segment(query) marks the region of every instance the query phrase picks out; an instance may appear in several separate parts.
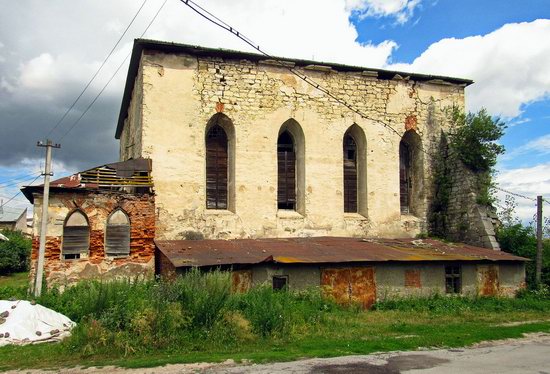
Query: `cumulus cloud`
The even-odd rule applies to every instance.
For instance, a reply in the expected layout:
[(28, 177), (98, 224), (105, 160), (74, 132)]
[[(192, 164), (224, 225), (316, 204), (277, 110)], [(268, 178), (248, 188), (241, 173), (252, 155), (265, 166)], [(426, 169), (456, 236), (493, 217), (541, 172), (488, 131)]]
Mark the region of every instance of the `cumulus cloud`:
[(402, 24), (408, 21), (412, 16), (416, 7), (420, 5), (421, 1), (419, 0), (347, 0), (346, 3), (347, 8), (358, 14), (360, 18), (369, 17), (374, 17), (378, 18), (383, 17), (394, 17), (399, 24)]
[(521, 114), (523, 105), (546, 98), (550, 95), (550, 37), (550, 20), (541, 19), (529, 22), (507, 24), (489, 34), (467, 37), (462, 39), (450, 38), (443, 39), (433, 44), (410, 64), (392, 64), (392, 68), (402, 70), (471, 78), (476, 82), (467, 89), (467, 102), (469, 110), (477, 110), (482, 107), (487, 108), (490, 113), (508, 118), (516, 117)]
[[(46, 135), (67, 109), (96, 70), (141, 3), (130, 0), (121, 0), (107, 5), (91, 0), (84, 0), (77, 3), (55, 0), (47, 2), (18, 1), (5, 4), (6, 12), (0, 13), (0, 47), (6, 60), (0, 64), (0, 125), (2, 132), (0, 139), (0, 166), (14, 165), (26, 158), (37, 159), (35, 143)], [(359, 34), (349, 19), (352, 10), (346, 6), (345, 0), (310, 0), (306, 1), (272, 0), (261, 2), (250, 0), (229, 1), (209, 0), (200, 3), (256, 41), (269, 53), (284, 56), (378, 67), (384, 66), (397, 44), (389, 40), (374, 44), (355, 42)], [(117, 160), (118, 150), (114, 134), (125, 78), (124, 67), (93, 108), (64, 140), (61, 148), (54, 156), (74, 171)], [(246, 45), (228, 33), (213, 26), (178, 1), (169, 1), (145, 37), (150, 38), (220, 48), (251, 50)], [(74, 110), (52, 135), (55, 141), (72, 125), (131, 49), (132, 39), (141, 34), (164, 0), (149, 0), (116, 52)], [(19, 17), (7, 17), (16, 13)]]
[(550, 134), (544, 135), (529, 141), (523, 145), (513, 149), (511, 152), (509, 152), (502, 157), (503, 160), (507, 160), (528, 153), (542, 155), (546, 155), (550, 154)]
[[(539, 195), (545, 196), (546, 199), (550, 199), (550, 163), (544, 163), (532, 167), (509, 169), (502, 170), (496, 177), (496, 181), (501, 188), (510, 191), (523, 195), (530, 198), (535, 198)], [(521, 220), (525, 223), (532, 221), (533, 217), (536, 213), (536, 202), (534, 201), (518, 197), (515, 198), (517, 204), (516, 213)], [(499, 190), (497, 196), (501, 202), (504, 202), (506, 194)]]

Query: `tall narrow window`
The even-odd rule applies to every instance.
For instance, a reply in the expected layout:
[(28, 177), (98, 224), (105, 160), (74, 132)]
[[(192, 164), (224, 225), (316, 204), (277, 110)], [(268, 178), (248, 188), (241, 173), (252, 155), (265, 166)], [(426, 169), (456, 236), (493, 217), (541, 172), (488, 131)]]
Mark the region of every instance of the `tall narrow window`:
[(108, 256), (128, 256), (130, 252), (130, 222), (128, 217), (122, 210), (118, 209), (113, 213), (112, 213), (108, 219), (106, 228), (105, 239), (105, 251)]
[(278, 209), (296, 210), (296, 155), (293, 137), (292, 136), (289, 131), (286, 130), (279, 135), (277, 143), (278, 176)]
[(344, 136), (343, 149), (344, 194), (344, 212), (349, 213), (354, 213), (358, 212), (358, 200), (357, 195), (358, 191), (357, 186), (358, 181), (357, 174), (357, 146), (354, 139), (351, 135), (347, 134)]
[(67, 217), (63, 229), (63, 236), (62, 253), (63, 259), (79, 259), (82, 254), (86, 254), (88, 252), (90, 240), (90, 231), (88, 221), (83, 212), (76, 210)]
[(210, 128), (206, 135), (206, 205), (207, 209), (228, 209), (228, 140), (226, 132), (220, 125), (216, 124)]
[(445, 267), (445, 283), (446, 293), (452, 293), (456, 294), (461, 293), (461, 269), (460, 265), (450, 265)]
[(402, 139), (399, 146), (399, 158), (400, 164), (399, 168), (400, 174), (400, 201), (401, 213), (406, 214), (410, 212), (410, 194), (412, 186), (411, 173), (411, 152), (409, 144)]

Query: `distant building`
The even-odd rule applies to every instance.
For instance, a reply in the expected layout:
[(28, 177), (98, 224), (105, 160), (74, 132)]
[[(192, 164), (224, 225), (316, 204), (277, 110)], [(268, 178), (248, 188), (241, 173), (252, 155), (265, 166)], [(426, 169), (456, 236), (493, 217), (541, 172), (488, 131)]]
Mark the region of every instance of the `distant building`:
[(4, 206), (5, 207), (0, 207), (0, 230), (6, 229), (11, 230), (20, 231), (26, 234), (27, 232), (27, 209), (16, 208)]

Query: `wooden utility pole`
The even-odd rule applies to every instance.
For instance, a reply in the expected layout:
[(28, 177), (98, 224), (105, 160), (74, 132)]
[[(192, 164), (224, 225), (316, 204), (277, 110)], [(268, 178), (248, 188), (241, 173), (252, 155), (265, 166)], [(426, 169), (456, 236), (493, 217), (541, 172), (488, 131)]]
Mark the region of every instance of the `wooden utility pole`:
[(52, 152), (52, 148), (60, 148), (60, 144), (52, 144), (52, 140), (47, 140), (45, 144), (38, 141), (37, 146), (46, 148), (45, 170), (43, 174), (44, 176), (44, 183), (42, 207), (40, 237), (39, 249), (37, 265), (35, 273), (35, 282), (34, 293), (35, 297), (41, 296), (45, 256), (46, 235), (48, 216), (49, 196), (50, 178), (53, 174), (51, 170)]
[(541, 284), (542, 264), (542, 250), (543, 252), (542, 239), (543, 217), (542, 210), (543, 200), (542, 196), (537, 196), (537, 230), (536, 234), (537, 238), (537, 243), (536, 266), (536, 284), (539, 285)]

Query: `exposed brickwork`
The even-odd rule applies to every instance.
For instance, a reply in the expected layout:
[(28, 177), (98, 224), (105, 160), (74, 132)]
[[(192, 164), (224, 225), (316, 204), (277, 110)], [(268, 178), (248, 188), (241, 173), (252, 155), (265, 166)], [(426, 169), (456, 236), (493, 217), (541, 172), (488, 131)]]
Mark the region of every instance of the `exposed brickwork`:
[(408, 288), (421, 288), (421, 275), (420, 270), (414, 269), (410, 270), (405, 270), (405, 287)]
[[(82, 279), (99, 279), (103, 280), (142, 277), (150, 277), (154, 275), (154, 254), (155, 216), (154, 197), (149, 194), (125, 194), (113, 192), (103, 192), (75, 193), (69, 192), (61, 193), (57, 192), (51, 195), (49, 214), (48, 234), (55, 234), (47, 237), (45, 256), (45, 273), (46, 284), (50, 287), (54, 285), (63, 286), (72, 284)], [(88, 219), (90, 227), (90, 245), (87, 257), (83, 257), (77, 260), (62, 260), (62, 240), (63, 224), (67, 215), (77, 208), (85, 213)], [(131, 227), (130, 238), (130, 256), (120, 258), (106, 257), (104, 243), (105, 228), (109, 215), (118, 208), (124, 210), (129, 218)], [(39, 233), (35, 232), (33, 236), (33, 245), (31, 265), (31, 279), (34, 279), (39, 245)], [(35, 202), (35, 210), (42, 210), (42, 200), (37, 198)], [(39, 227), (38, 221), (35, 227)]]

